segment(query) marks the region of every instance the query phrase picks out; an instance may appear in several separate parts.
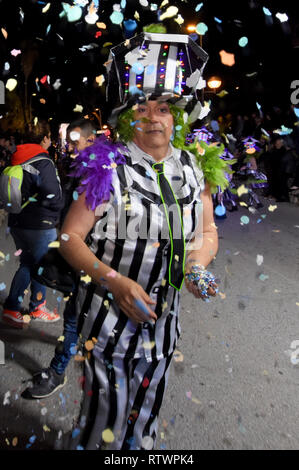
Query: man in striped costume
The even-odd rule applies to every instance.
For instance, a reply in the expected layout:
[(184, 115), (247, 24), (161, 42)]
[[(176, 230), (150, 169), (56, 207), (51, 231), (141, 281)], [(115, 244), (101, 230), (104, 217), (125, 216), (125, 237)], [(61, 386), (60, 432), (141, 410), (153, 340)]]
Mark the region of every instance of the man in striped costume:
[[(178, 110), (163, 99), (141, 101), (130, 109), (131, 122), (126, 122), (132, 132), (124, 147), (110, 144), (112, 156), (121, 152), (124, 157), (124, 164), (111, 163), (110, 170), (112, 178), (111, 191), (100, 204), (91, 201), (101, 184), (100, 175), (97, 181), (92, 165), (97, 165), (106, 144), (100, 144), (97, 152), (94, 146), (87, 149), (85, 162), (86, 172), (82, 181), (83, 188), (78, 200), (74, 201), (62, 227), (60, 239), (62, 256), (78, 271), (84, 271), (92, 280), (84, 278), (77, 297), (78, 329), (81, 342), (89, 351), (86, 355), (85, 391), (80, 420), (72, 441), (72, 448), (116, 450), (152, 449), (157, 435), (157, 420), (168, 380), (169, 368), (180, 332), (179, 317), (179, 296), (185, 275), (186, 288), (199, 299), (215, 295), (217, 287), (212, 277), (204, 284), (208, 274), (205, 268), (215, 256), (218, 248), (217, 234), (213, 218), (213, 206), (209, 187), (204, 182), (204, 177), (190, 152), (176, 148), (171, 144)], [(91, 230), (93, 242), (89, 248), (83, 241)], [(195, 278), (201, 282), (190, 281)]]

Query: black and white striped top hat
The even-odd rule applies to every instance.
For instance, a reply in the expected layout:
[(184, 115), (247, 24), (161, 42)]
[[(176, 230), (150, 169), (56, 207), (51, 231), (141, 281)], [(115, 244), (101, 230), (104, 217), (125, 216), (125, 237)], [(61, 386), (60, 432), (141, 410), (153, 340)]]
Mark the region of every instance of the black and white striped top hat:
[(202, 88), (202, 73), (208, 59), (208, 54), (187, 35), (151, 33), (144, 32), (122, 43), (111, 49), (106, 67), (108, 75), (107, 100), (110, 105), (115, 108), (112, 114), (116, 115), (135, 103), (147, 99), (155, 99), (168, 100), (180, 107), (185, 109), (190, 102), (197, 98), (197, 90)]

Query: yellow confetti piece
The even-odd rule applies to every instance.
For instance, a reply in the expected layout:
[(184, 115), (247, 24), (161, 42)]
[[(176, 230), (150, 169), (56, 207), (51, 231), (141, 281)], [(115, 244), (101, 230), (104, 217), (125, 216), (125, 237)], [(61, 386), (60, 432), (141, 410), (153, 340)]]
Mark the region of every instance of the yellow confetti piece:
[(68, 301), (70, 297), (68, 296), (66, 297), (63, 298), (63, 299), (66, 303)]
[(298, 306), (299, 308), (299, 302), (296, 302), (296, 306)]
[(143, 342), (143, 344), (142, 344), (144, 349), (149, 350), (153, 349), (155, 346), (155, 341), (151, 341), (153, 342)]
[(105, 81), (105, 79), (104, 75), (100, 75), (96, 77), (95, 80), (99, 86), (102, 86)]
[(10, 445), (10, 443), (8, 439), (6, 437), (5, 441), (8, 446)]
[(42, 292), (38, 292), (36, 296), (37, 301), (38, 300), (40, 300), (44, 297), (43, 296)]
[(241, 201), (239, 204), (242, 206), (247, 207), (249, 206), (244, 202)]
[(96, 26), (100, 29), (106, 29), (106, 24), (102, 22), (98, 22), (97, 24), (96, 22)]
[(85, 342), (85, 347), (87, 351), (91, 351), (94, 347), (94, 345), (93, 341), (89, 340)]
[(219, 297), (220, 295), (221, 299), (225, 299), (226, 298), (226, 294), (224, 293), (219, 292)]
[(57, 239), (56, 241), (54, 241), (49, 244), (48, 245), (49, 248), (58, 248), (60, 247), (60, 243)]
[(183, 362), (184, 358), (183, 354), (178, 350), (175, 350), (173, 356), (173, 357), (176, 363), (177, 362)]
[(30, 323), (31, 319), (32, 318), (28, 315), (24, 315), (23, 318), (23, 322), (27, 324)]
[(199, 405), (201, 404), (200, 400), (196, 399), (197, 398), (192, 397), (191, 401)]
[(166, 284), (166, 279), (162, 279), (161, 286), (163, 286), (163, 288)]
[(50, 432), (50, 428), (46, 425), (45, 426), (44, 424), (43, 429), (45, 432)]
[(62, 335), (57, 339), (57, 341), (62, 342), (64, 342), (65, 337)]
[(243, 194), (247, 194), (248, 193), (248, 189), (244, 186), (246, 185), (242, 185), (237, 189), (237, 193), (239, 197), (243, 195)]
[(268, 208), (269, 211), (272, 212), (277, 209), (277, 205), (270, 205)]
[(166, 308), (167, 308), (168, 304), (167, 302), (164, 302), (162, 306), (162, 311), (163, 313)]
[(179, 262), (179, 256), (177, 255), (175, 255), (175, 261)]
[(108, 309), (110, 305), (108, 300), (105, 300), (104, 302), (104, 306)]
[(112, 433), (111, 429), (107, 428), (102, 433), (102, 437), (103, 441), (107, 443), (111, 443), (114, 442), (115, 438), (113, 432)]
[(226, 265), (225, 267), (225, 272), (226, 270), (227, 274), (231, 275), (231, 273), (228, 269)]
[(281, 230), (272, 230), (272, 232), (277, 233), (281, 232), (279, 231)]
[(125, 207), (126, 212), (127, 210), (131, 210), (132, 207), (131, 204), (126, 204)]
[(110, 166), (112, 167), (110, 168), (114, 168), (113, 169), (117, 167), (117, 165), (114, 161)]
[(88, 275), (84, 276), (81, 276), (80, 280), (81, 280), (87, 284), (91, 282), (92, 278)]
[(15, 447), (18, 443), (18, 437), (14, 437), (12, 441), (12, 446), (14, 446)]
[(0, 257), (5, 258), (5, 254), (4, 253), (0, 251)]

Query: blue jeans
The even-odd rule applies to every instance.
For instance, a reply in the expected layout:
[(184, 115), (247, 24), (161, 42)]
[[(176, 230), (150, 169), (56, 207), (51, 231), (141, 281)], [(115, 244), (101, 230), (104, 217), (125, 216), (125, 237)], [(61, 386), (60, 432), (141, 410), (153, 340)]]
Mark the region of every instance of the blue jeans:
[(25, 229), (12, 227), (10, 231), (15, 243), (17, 250), (21, 249), (20, 262), (19, 268), (15, 274), (11, 284), (9, 294), (3, 307), (12, 310), (20, 310), (24, 295), (24, 292), (28, 287), (31, 283), (31, 294), (29, 306), (29, 312), (33, 311), (36, 307), (45, 301), (46, 291), (46, 287), (31, 278), (31, 271), (33, 268), (47, 252), (49, 243), (57, 239), (57, 233), (55, 228), (43, 230)]
[(77, 329), (77, 321), (75, 305), (76, 299), (76, 288), (72, 296), (68, 301), (65, 308), (63, 315), (64, 315), (64, 329), (63, 331), (64, 341), (57, 346), (55, 350), (55, 355), (51, 362), (50, 367), (55, 370), (56, 374), (63, 374), (71, 358), (76, 352), (75, 347), (77, 343), (78, 338)]

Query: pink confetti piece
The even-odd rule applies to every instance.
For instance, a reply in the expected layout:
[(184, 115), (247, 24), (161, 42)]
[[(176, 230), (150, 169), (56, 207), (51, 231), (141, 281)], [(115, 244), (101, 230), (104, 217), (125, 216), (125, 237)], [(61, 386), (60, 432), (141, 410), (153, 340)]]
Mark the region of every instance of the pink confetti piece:
[(21, 249), (17, 250), (14, 254), (14, 256), (20, 256), (22, 252), (22, 250)]
[(110, 277), (115, 278), (117, 276), (117, 272), (113, 270), (111, 271), (107, 274), (107, 277)]

